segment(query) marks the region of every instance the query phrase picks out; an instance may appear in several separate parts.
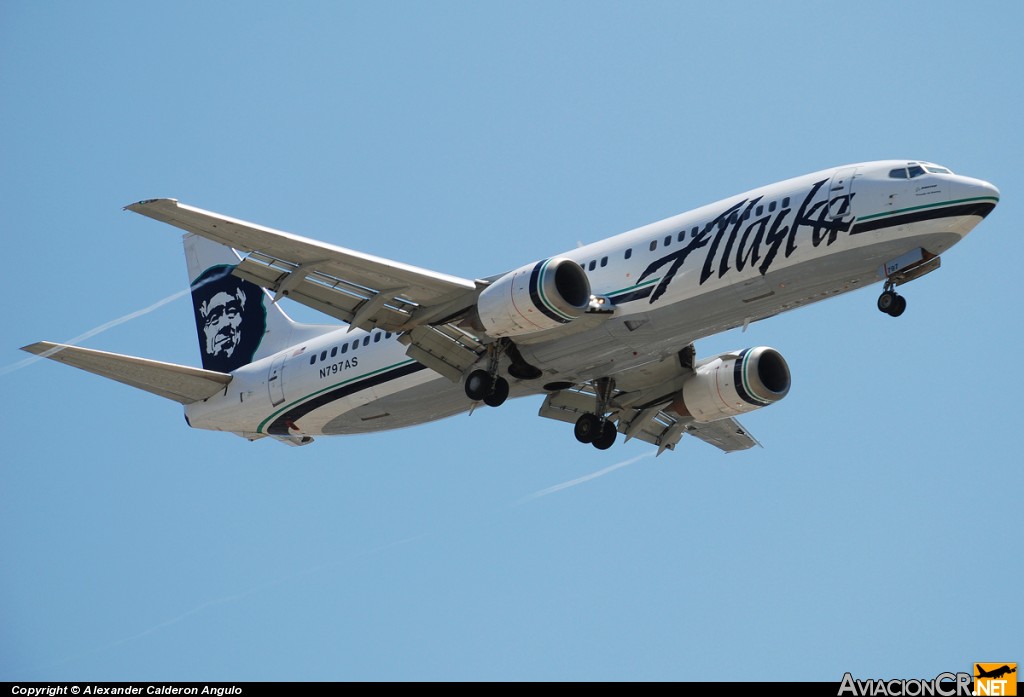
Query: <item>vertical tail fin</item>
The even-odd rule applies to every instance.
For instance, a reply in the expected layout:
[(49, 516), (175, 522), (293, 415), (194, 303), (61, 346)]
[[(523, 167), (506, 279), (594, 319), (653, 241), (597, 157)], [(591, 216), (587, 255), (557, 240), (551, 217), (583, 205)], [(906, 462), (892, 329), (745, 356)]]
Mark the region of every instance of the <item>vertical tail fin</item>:
[(235, 250), (190, 233), (183, 236), (197, 332), (204, 369), (229, 373), (240, 367), (322, 334), (335, 330), (338, 326), (301, 324), (290, 319), (262, 288), (231, 274), (241, 259)]

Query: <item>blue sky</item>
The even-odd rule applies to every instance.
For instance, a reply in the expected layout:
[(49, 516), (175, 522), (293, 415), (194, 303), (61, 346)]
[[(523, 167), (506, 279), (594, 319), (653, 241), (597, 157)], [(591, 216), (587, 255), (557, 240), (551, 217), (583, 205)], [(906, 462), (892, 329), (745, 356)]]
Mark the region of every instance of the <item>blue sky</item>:
[[(738, 3), (235, 3), (9, 2), (0, 5), (0, 210), (7, 270), (0, 389), (4, 396), (0, 492), (0, 680), (701, 679), (785, 680), (931, 676), (979, 661), (1024, 661), (1020, 596), (1020, 369), (1004, 354), (1021, 343), (1021, 123), (1022, 7), (1015, 3)], [(766, 343), (789, 360), (795, 384), (786, 400), (742, 420), (766, 447), (728, 457), (694, 440), (656, 459), (637, 441), (602, 452), (577, 445), (567, 425), (537, 418), (538, 398), (397, 432), (328, 439), (302, 449), (188, 429), (176, 404), (57, 364), (24, 363), (18, 347), (39, 340), (68, 340), (184, 290), (187, 280), (177, 230), (119, 210), (135, 200), (163, 196), (377, 255), (469, 278), (494, 274), (776, 180), (848, 162), (902, 157), (930, 160), (997, 184), (1004, 198), (994, 213), (930, 275), (904, 288), (910, 307), (897, 321), (875, 310), (876, 289), (857, 292), (697, 343), (700, 355)], [(189, 300), (183, 297), (83, 341), (88, 347), (198, 365)], [(322, 319), (292, 305), (298, 319)]]

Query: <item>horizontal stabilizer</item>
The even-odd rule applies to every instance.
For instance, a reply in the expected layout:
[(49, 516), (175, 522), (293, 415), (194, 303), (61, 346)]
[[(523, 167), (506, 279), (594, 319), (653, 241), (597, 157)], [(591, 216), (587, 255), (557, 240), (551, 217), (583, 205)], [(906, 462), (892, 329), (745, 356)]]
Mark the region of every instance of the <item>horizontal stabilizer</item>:
[(229, 374), (130, 356), (48, 342), (39, 342), (22, 348), (26, 352), (58, 361), (184, 404), (188, 404), (206, 399), (223, 390), (233, 377)]

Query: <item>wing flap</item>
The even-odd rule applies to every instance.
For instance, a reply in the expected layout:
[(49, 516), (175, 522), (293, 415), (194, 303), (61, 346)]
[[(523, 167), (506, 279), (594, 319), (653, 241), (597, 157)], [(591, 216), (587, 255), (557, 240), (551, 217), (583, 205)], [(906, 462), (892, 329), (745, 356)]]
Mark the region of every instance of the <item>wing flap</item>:
[[(708, 423), (699, 423), (688, 417), (682, 417), (663, 409), (670, 401), (666, 398), (636, 409), (626, 405), (632, 393), (617, 393), (612, 400), (612, 413), (609, 418), (615, 420), (617, 430), (629, 439), (634, 438), (658, 446), (658, 455), (666, 449), (673, 450), (682, 437), (687, 433), (727, 453), (748, 449), (761, 444), (735, 419), (730, 418)], [(574, 424), (582, 414), (592, 412), (596, 406), (596, 394), (590, 386), (583, 385), (551, 393), (544, 401), (539, 412), (540, 416)]]
[[(377, 327), (392, 331), (409, 322), (413, 311), (441, 305), (454, 308), (452, 312), (471, 306), (478, 293), (478, 285), (471, 281), (339, 247), (181, 204), (173, 199), (153, 199), (129, 205), (127, 209), (250, 254), (236, 272), (248, 280), (345, 321), (352, 321), (364, 328)], [(359, 315), (360, 303), (370, 312)], [(375, 300), (378, 294), (386, 296)]]
[[(678, 418), (655, 408), (639, 409), (621, 408), (608, 417), (616, 421), (616, 427), (619, 432), (657, 446), (660, 453), (667, 449), (673, 450), (685, 432)], [(540, 416), (574, 424), (582, 414), (592, 412), (596, 405), (596, 394), (587, 386), (578, 386), (574, 388), (551, 393), (545, 400), (539, 411)]]
[(390, 331), (401, 331), (411, 320), (419, 305), (403, 297), (409, 290), (408, 286), (378, 289), (366, 287), (328, 274), (311, 267), (292, 264), (269, 258), (258, 252), (252, 254), (238, 265), (233, 274), (263, 287), (276, 291), (276, 299), (286, 297), (355, 326), (366, 329), (378, 328)]
[(48, 342), (39, 342), (22, 348), (24, 351), (78, 368), (184, 404), (188, 404), (208, 398), (224, 389), (233, 377), (228, 374), (119, 354)]
[(693, 422), (685, 426), (688, 432), (707, 443), (716, 447), (727, 453), (740, 451), (749, 449), (760, 444), (740, 423), (733, 418), (706, 423)]
[(440, 325), (435, 327), (425, 326), (416, 327), (399, 339), (408, 346), (405, 354), (454, 382), (459, 382), (468, 369), (475, 363), (486, 349), (476, 338), (452, 325)]

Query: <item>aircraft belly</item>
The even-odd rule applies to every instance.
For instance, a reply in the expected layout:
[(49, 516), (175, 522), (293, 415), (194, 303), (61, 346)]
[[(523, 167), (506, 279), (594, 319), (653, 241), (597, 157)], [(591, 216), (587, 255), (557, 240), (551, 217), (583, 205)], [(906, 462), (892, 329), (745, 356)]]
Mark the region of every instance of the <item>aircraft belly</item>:
[(327, 435), (352, 434), (394, 429), (445, 418), (468, 410), (471, 405), (461, 385), (434, 373), (435, 378), (410, 388), (370, 401), (331, 418), (322, 426), (322, 434)]

